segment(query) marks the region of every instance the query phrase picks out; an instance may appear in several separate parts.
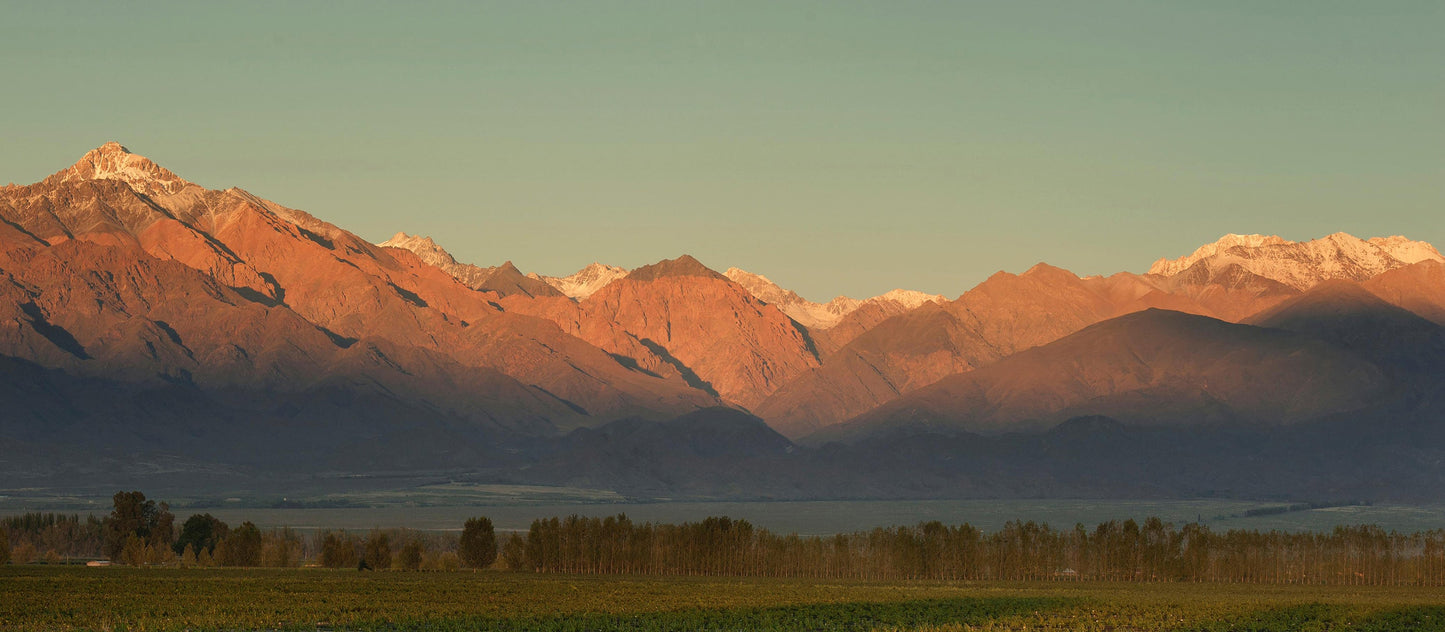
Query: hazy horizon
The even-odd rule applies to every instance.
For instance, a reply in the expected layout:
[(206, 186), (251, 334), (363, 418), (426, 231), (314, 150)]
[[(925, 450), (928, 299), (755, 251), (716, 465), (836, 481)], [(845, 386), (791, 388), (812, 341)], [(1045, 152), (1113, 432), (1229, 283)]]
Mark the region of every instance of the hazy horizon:
[(694, 3), (342, 5), (18, 5), (0, 30), (0, 49), (9, 63), (7, 151), (0, 155), (0, 182), (33, 183), (111, 139), (208, 188), (242, 187), (380, 242), (398, 231), (432, 236), (462, 261), (491, 266), (510, 259), (525, 271), (564, 276), (593, 261), (632, 267), (687, 253), (720, 270), (733, 266), (760, 273), (812, 300), (872, 296), (900, 286), (954, 297), (1001, 269), (1018, 273), (1042, 260), (1082, 275), (1144, 270), (1157, 258), (1182, 256), (1226, 233), (1264, 233), (1301, 241), (1336, 232), (1445, 242), (1438, 216), (1445, 193), (1445, 5), (1430, 2), (1149, 5), (1110, 2), (1091, 4), (845, 4)]

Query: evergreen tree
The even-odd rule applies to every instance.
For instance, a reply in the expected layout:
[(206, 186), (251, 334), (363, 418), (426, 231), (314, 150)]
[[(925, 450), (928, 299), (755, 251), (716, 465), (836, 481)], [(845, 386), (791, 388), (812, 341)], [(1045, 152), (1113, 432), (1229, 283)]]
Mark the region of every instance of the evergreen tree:
[(184, 522), (180, 534), (173, 547), (179, 553), (183, 553), (188, 546), (192, 547), (197, 551), (204, 550), (213, 554), (217, 544), (230, 532), (227, 524), (208, 513), (193, 515)]
[(486, 517), (476, 517), (466, 521), (459, 543), (459, 555), (463, 564), (471, 568), (482, 569), (490, 567), (496, 560), (498, 551), (494, 528), (491, 520)]

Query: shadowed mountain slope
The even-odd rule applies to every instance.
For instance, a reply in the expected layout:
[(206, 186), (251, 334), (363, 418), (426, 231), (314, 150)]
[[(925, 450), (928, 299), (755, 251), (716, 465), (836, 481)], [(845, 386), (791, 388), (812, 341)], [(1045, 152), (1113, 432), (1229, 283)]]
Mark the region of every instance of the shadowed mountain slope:
[(1019, 353), (980, 370), (953, 376), (893, 401), (839, 427), (816, 434), (810, 440), (861, 439), (871, 435), (898, 432), (995, 432), (1037, 430), (1078, 415), (1104, 415), (1129, 424), (1176, 426), (1206, 424), (1287, 424), (1367, 407), (1389, 391), (1389, 383), (1376, 365), (1328, 343), (1296, 333), (1228, 323), (1200, 316), (1153, 309), (1109, 320), (1045, 346)]
[(1107, 277), (1080, 278), (1068, 271), (1040, 263), (1021, 275), (998, 273), (950, 303), (928, 304), (881, 322), (825, 357), (822, 366), (786, 384), (756, 409), (759, 415), (790, 436), (797, 437), (845, 420), (950, 375), (973, 370), (1028, 348), (1053, 341), (1094, 323), (1128, 312), (1159, 306), (1205, 313), (1209, 310), (1187, 298), (1166, 294), (1141, 277), (1124, 274)]
[(1404, 308), (1438, 324), (1445, 325), (1445, 264), (1433, 261), (1425, 261), (1385, 272), (1362, 283), (1363, 287), (1391, 304)]
[(1445, 372), (1445, 329), (1408, 310), (1389, 304), (1357, 284), (1343, 281), (1331, 281), (1317, 285), (1304, 295), (1247, 319), (1247, 323), (1303, 333), (1353, 350), (1380, 365), (1400, 372), (1437, 374)]
[(795, 497), (800, 495), (792, 476), (778, 476), (788, 468), (796, 447), (757, 418), (732, 408), (713, 408), (700, 410), (668, 421), (621, 420), (596, 428), (579, 429), (550, 445), (528, 469), (529, 479), (570, 486), (618, 488), (632, 494), (682, 494), (721, 495), (745, 498)]

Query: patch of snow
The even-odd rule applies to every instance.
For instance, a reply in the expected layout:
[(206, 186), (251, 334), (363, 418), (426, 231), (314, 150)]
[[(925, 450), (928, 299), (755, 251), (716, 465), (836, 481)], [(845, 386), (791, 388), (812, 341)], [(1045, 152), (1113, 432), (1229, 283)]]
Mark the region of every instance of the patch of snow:
[(424, 262), (440, 268), (457, 264), (456, 259), (428, 236), (410, 235), (404, 232), (399, 232), (391, 238), (376, 245), (383, 247), (389, 247), (405, 249), (413, 252)]
[(564, 277), (556, 277), (536, 275), (528, 275), (547, 283), (569, 297), (579, 300), (585, 299), (611, 282), (627, 275), (630, 271), (625, 268), (594, 262), (571, 275)]
[(1389, 270), (1426, 260), (1445, 262), (1445, 258), (1430, 244), (1396, 236), (1364, 240), (1342, 232), (1304, 242), (1292, 242), (1277, 236), (1249, 235), (1226, 235), (1216, 242), (1202, 246), (1190, 255), (1173, 260), (1161, 259), (1151, 266), (1149, 273), (1169, 277), (1201, 265), (1210, 272), (1235, 265), (1256, 275), (1303, 290), (1323, 281), (1335, 279), (1364, 280)]
[(1412, 264), (1424, 261), (1445, 261), (1440, 252), (1428, 242), (1414, 241), (1402, 236), (1391, 236), (1389, 237), (1379, 237), (1368, 239), (1369, 243), (1378, 247), (1397, 259), (1407, 264)]
[(748, 290), (755, 297), (778, 308), (795, 321), (811, 329), (824, 329), (834, 326), (849, 314), (868, 303), (895, 302), (907, 309), (914, 309), (928, 302), (942, 302), (946, 300), (943, 296), (929, 294), (912, 290), (896, 289), (884, 294), (863, 300), (840, 296), (822, 304), (806, 300), (793, 291), (783, 288), (764, 276), (733, 267), (724, 272), (724, 276)]
[(930, 294), (914, 290), (894, 289), (884, 294), (867, 300), (872, 301), (884, 300), (898, 302), (909, 309), (914, 309), (928, 302), (943, 303), (948, 300), (942, 295)]
[(109, 142), (89, 152), (72, 166), (56, 174), (59, 182), (82, 180), (115, 180), (125, 182), (138, 192), (151, 196), (176, 194), (192, 184), (143, 156), (131, 153), (128, 149), (115, 142)]

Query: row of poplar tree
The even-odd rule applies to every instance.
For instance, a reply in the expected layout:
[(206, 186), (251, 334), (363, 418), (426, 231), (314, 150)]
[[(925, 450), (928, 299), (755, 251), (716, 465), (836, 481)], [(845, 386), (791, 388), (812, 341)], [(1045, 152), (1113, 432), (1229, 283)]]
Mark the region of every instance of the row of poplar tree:
[(601, 519), (575, 516), (535, 521), (525, 536), (516, 533), (505, 540), (500, 553), (505, 566), (541, 572), (730, 575), (875, 579), (1181, 581), (1260, 583), (1445, 585), (1445, 529), (1407, 534), (1386, 531), (1374, 526), (1340, 527), (1326, 533), (1232, 530), (1220, 533), (1195, 522), (1178, 527), (1155, 518), (1104, 522), (1091, 530), (1081, 525), (1062, 531), (1034, 522), (1009, 522), (1000, 530), (989, 534), (969, 525), (948, 526), (938, 522), (821, 537), (775, 534), (744, 521), (718, 517), (686, 524), (637, 524), (620, 515)]
[(104, 518), (32, 513), (0, 520), (0, 562), (56, 561), (101, 557), (131, 565), (297, 566), (307, 562), (331, 568), (410, 569), (500, 568), (523, 571), (565, 573), (725, 575), (878, 579), (1009, 580), (1198, 581), (1261, 583), (1445, 585), (1445, 529), (1413, 533), (1388, 532), (1374, 526), (1338, 527), (1330, 532), (1285, 533), (1242, 530), (1215, 532), (1196, 522), (1178, 526), (1151, 517), (1141, 524), (1129, 519), (1061, 530), (1033, 522), (1011, 522), (989, 534), (967, 524), (952, 526), (937, 522), (820, 537), (776, 534), (727, 517), (680, 524), (634, 523), (624, 515), (602, 518), (574, 516), (534, 521), (526, 534), (512, 533), (499, 544), (489, 518), (468, 519), (461, 533), (373, 530), (365, 534), (331, 530), (304, 537), (289, 529), (262, 530), (248, 521), (234, 528), (208, 514), (194, 514), (178, 527), (168, 505), (146, 499), (141, 492), (121, 492), (114, 496), (114, 510)]

